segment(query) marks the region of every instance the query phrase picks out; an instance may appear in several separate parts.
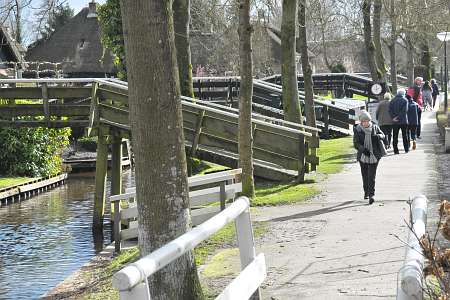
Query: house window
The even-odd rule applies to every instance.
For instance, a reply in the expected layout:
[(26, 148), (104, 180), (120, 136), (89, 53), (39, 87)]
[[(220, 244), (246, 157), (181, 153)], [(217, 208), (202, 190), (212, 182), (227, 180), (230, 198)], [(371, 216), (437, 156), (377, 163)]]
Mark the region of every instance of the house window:
[(79, 48), (82, 49), (83, 49), (85, 42), (84, 38), (83, 40), (82, 38), (79, 44)]

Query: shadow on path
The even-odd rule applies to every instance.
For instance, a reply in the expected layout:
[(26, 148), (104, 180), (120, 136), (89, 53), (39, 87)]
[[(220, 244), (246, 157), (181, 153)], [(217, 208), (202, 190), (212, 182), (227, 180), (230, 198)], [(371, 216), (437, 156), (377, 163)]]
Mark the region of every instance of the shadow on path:
[[(359, 201), (347, 201), (342, 203), (328, 207), (323, 208), (311, 211), (304, 212), (293, 215), (281, 217), (276, 218), (267, 220), (267, 221), (274, 222), (280, 222), (295, 219), (309, 218), (310, 217), (329, 213), (341, 210), (346, 209), (363, 206), (367, 206), (368, 204), (367, 203), (363, 203)], [(355, 203), (354, 205), (349, 205), (352, 204)]]

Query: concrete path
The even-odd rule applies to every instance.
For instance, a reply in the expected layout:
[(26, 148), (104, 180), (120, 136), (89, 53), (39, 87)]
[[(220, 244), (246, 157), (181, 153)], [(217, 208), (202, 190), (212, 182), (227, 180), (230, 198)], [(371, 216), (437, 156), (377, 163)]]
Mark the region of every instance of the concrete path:
[(345, 171), (329, 177), (322, 185), (324, 191), (321, 195), (306, 203), (293, 206), (271, 207), (260, 209), (253, 219), (271, 222), (271, 231), (261, 240), (257, 252), (265, 252), (268, 269), (268, 277), (262, 289), (263, 299), (377, 299), (381, 298), (394, 299), (396, 295), (397, 281), (397, 273), (402, 264), (405, 251), (404, 245), (398, 238), (406, 241), (407, 231), (404, 220), (408, 218), (409, 208), (405, 201), (411, 196), (422, 193), (435, 197), (436, 193), (436, 170), (433, 144), (438, 134), (436, 129), (434, 113), (428, 112), (423, 115), (423, 139), (418, 141), (418, 149), (405, 155), (399, 140), (400, 155), (393, 155), (391, 149), (389, 156), (383, 158), (379, 165), (376, 183), (376, 202), (369, 206), (368, 201), (363, 199), (362, 183), (359, 166), (356, 162), (348, 165)]

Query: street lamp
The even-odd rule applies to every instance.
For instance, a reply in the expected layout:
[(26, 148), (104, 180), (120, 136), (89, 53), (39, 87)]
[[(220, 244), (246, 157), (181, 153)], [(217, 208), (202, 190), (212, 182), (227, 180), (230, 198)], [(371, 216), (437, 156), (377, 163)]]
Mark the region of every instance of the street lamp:
[(448, 97), (447, 90), (448, 77), (447, 64), (447, 51), (446, 47), (447, 43), (450, 39), (450, 32), (441, 32), (436, 35), (439, 40), (444, 42), (444, 98), (444, 111), (447, 112), (447, 107), (448, 109), (447, 102)]

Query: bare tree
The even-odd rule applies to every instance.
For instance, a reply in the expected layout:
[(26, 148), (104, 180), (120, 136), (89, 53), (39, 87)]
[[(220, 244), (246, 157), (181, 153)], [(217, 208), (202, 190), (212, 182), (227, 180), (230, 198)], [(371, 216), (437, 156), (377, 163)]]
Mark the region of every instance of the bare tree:
[(250, 0), (239, 0), (239, 27), (238, 31), (239, 37), (240, 77), (241, 77), (240, 86), (239, 119), (239, 164), (242, 169), (242, 193), (250, 198), (254, 198), (255, 194), (255, 190), (253, 174), (253, 153), (252, 149), (253, 145), (252, 122), (252, 105), (253, 83), (252, 69), (253, 65), (252, 58), (252, 48), (251, 37), (253, 29), (250, 23)]
[(282, 9), (281, 42), (282, 95), (283, 105), (285, 120), (293, 122), (303, 124), (299, 102), (298, 93), (298, 89), (296, 53), (296, 32), (297, 22), (298, 0), (283, 0), (282, 5)]
[(194, 97), (192, 78), (192, 72), (191, 55), (189, 33), (190, 11), (190, 0), (173, 0), (174, 19), (175, 41), (177, 57), (180, 84), (181, 94), (190, 97)]
[(308, 47), (307, 43), (306, 20), (306, 0), (299, 0), (299, 42), (303, 73), (304, 80), (305, 100), (305, 110), (306, 124), (309, 126), (316, 127), (316, 121), (314, 105), (314, 96), (312, 75), (312, 71), (311, 66), (309, 62)]
[[(186, 161), (179, 87), (174, 37), (172, 2), (153, 0), (122, 0), (121, 5), (129, 87), (129, 100), (131, 129), (135, 145), (137, 202), (139, 226), (139, 247), (142, 255), (146, 255), (189, 230), (191, 226), (189, 207)], [(199, 299), (203, 297), (192, 252), (190, 251), (149, 278), (149, 286), (152, 299)]]

